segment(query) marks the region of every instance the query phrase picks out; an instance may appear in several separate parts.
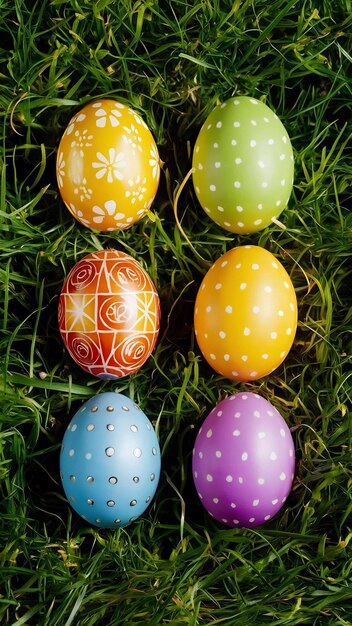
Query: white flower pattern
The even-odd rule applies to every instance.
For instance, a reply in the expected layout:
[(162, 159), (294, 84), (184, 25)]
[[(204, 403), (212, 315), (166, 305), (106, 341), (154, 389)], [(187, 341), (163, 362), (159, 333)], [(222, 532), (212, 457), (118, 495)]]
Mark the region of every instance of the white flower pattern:
[(77, 186), (74, 189), (74, 194), (78, 196), (82, 203), (85, 199), (90, 200), (92, 196), (93, 191), (91, 188), (87, 187), (87, 179), (83, 177), (82, 181), (75, 181)]
[(97, 169), (96, 176), (97, 179), (100, 179), (106, 176), (108, 184), (114, 182), (114, 177), (118, 180), (123, 180), (123, 174), (120, 170), (126, 166), (126, 163), (124, 155), (122, 152), (117, 153), (117, 151), (113, 148), (109, 148), (108, 157), (100, 152), (96, 152), (96, 157), (98, 161), (92, 163), (93, 168)]
[(140, 202), (143, 200), (145, 192), (148, 188), (144, 186), (146, 183), (146, 178), (145, 176), (141, 182), (140, 175), (135, 180), (129, 179), (128, 184), (131, 189), (125, 192), (125, 198), (131, 198), (131, 204), (135, 204), (137, 200)]
[(64, 160), (64, 156), (62, 152), (60, 152), (58, 156), (57, 165), (57, 176), (58, 184), (59, 188), (62, 188), (64, 184), (63, 178), (65, 175), (65, 166), (66, 164)]
[(92, 145), (91, 140), (93, 139), (93, 135), (91, 134), (88, 135), (88, 129), (84, 129), (81, 133), (79, 130), (76, 130), (74, 134), (75, 138), (71, 143), (71, 147), (73, 148), (77, 148), (81, 157), (83, 158), (84, 154), (83, 148), (86, 147), (91, 147)]
[(134, 124), (131, 124), (130, 127), (124, 126), (123, 128), (127, 135), (123, 135), (122, 139), (125, 145), (130, 145), (132, 149), (133, 156), (135, 156), (137, 148), (142, 153), (142, 148), (140, 144), (142, 142), (142, 138), (139, 133), (138, 129), (136, 128)]
[[(117, 106), (118, 102), (113, 109), (112, 108), (108, 113), (101, 105), (95, 113), (96, 119), (97, 117), (96, 123), (97, 128), (106, 128), (108, 120), (113, 128), (117, 127), (120, 123), (119, 119), (122, 115)], [(95, 104), (101, 104), (100, 102)]]
[(155, 145), (153, 143), (150, 151), (150, 155), (149, 164), (152, 168), (152, 175), (154, 179), (157, 179), (159, 175), (160, 168), (159, 163), (159, 157), (157, 149)]
[(107, 216), (113, 216), (116, 221), (125, 218), (125, 214), (120, 212), (116, 212), (117, 206), (115, 200), (109, 200), (104, 203), (104, 208), (97, 205), (93, 206), (93, 212), (96, 215), (93, 217), (93, 221), (98, 224), (103, 222), (104, 218)]

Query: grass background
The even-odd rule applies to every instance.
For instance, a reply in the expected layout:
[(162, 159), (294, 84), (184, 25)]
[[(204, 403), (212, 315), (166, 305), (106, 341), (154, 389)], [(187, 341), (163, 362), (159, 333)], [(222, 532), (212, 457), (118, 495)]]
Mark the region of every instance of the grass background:
[[(3, 624), (63, 626), (120, 625), (303, 625), (352, 625), (351, 434), (352, 212), (352, 103), (351, 58), (352, 8), (350, 0), (234, 0), (136, 0), (37, 0), (0, 0), (0, 274), (1, 278), (0, 507), (0, 617)], [(191, 165), (191, 151), (200, 126), (215, 105), (236, 94), (246, 94), (263, 99), (277, 112), (289, 132), (295, 152), (295, 186), (288, 208), (281, 217), (286, 229), (274, 226), (252, 236), (229, 235), (211, 222), (197, 203), (189, 182), (179, 200), (179, 217), (195, 252), (179, 232), (173, 214), (173, 196)], [(208, 264), (236, 244), (256, 243), (276, 254), (291, 275), (299, 301), (299, 325), (293, 348), (282, 366), (266, 378), (247, 384), (233, 384), (214, 373), (204, 362), (195, 343), (192, 325), (194, 297)], [(189, 466), (192, 446), (201, 421), (219, 400), (240, 389), (256, 390), (273, 403), (289, 423), (296, 443), (297, 469), (293, 492), (281, 512), (266, 525), (251, 530), (222, 528), (204, 512), (195, 495)], [(55, 156), (60, 137), (72, 115), (89, 100), (105, 95), (128, 103), (142, 115), (156, 138), (164, 165), (160, 186), (151, 215), (122, 233), (96, 234), (77, 223), (61, 203), (55, 179)], [(59, 481), (58, 458), (63, 432), (73, 414), (89, 396), (106, 390), (118, 390), (134, 398), (156, 426), (163, 455), (163, 471), (156, 498), (144, 516), (125, 529), (107, 531), (87, 526), (68, 506)], [(109, 246), (124, 250), (139, 260), (154, 280), (161, 298), (163, 321), (157, 348), (148, 363), (135, 375), (111, 383), (94, 379), (74, 365), (64, 350), (57, 326), (57, 300), (65, 275), (83, 254)]]

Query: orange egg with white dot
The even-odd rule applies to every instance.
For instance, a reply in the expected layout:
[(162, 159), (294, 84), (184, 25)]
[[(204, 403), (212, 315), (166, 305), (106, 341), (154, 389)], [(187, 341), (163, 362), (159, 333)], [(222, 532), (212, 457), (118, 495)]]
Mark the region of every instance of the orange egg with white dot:
[(102, 231), (109, 231), (128, 228), (145, 215), (153, 203), (158, 187), (160, 175), (160, 161), (156, 144), (150, 131), (143, 119), (132, 109), (113, 99), (101, 99), (88, 104), (71, 119), (61, 139), (57, 152), (56, 171), (58, 185), (61, 196), (66, 206), (76, 219), (85, 226)]
[(228, 379), (239, 381), (255, 380), (267, 375), (276, 369), (283, 361), (291, 348), (297, 328), (297, 299), (291, 279), (283, 266), (272, 253), (259, 246), (244, 245), (231, 249), (217, 260), (208, 271), (201, 284), (195, 301), (194, 325), (197, 341), (202, 354), (214, 370)]

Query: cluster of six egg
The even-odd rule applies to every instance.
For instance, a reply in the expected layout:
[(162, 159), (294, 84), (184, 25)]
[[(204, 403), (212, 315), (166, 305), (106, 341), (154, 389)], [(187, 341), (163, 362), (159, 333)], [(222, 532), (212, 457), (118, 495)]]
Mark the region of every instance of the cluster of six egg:
[[(270, 373), (282, 363), (291, 348), (297, 327), (297, 301), (291, 280), (283, 266), (270, 252), (259, 246), (246, 245), (233, 248), (216, 260), (204, 277), (197, 294), (194, 311), (194, 327), (198, 345), (207, 362), (221, 375), (233, 381), (253, 381)], [(293, 158), (290, 140), (282, 123), (269, 107), (254, 98), (240, 96), (226, 101), (212, 111), (201, 128), (194, 146), (192, 168), (194, 189), (200, 204), (212, 220), (233, 233), (254, 233), (275, 221), (287, 204), (293, 186)], [(282, 506), (291, 490), (295, 461), (292, 437), (284, 419), (270, 403), (256, 393), (244, 392), (225, 398), (208, 415), (198, 433), (193, 450), (192, 473), (196, 490), (205, 509), (216, 519), (229, 526), (255, 526), (269, 520)], [(57, 153), (57, 182), (63, 201), (74, 217), (86, 227), (106, 231), (128, 228), (148, 212), (157, 192), (160, 173), (158, 150), (150, 131), (140, 116), (129, 107), (114, 100), (102, 100), (89, 103), (71, 119), (63, 135)], [(72, 507), (88, 522), (103, 527), (125, 526), (142, 514), (154, 496), (160, 475), (160, 448), (151, 422), (134, 402), (122, 394), (109, 392), (95, 396), (83, 405), (68, 425), (61, 447), (60, 469), (63, 488)], [(116, 379), (139, 370), (155, 348), (160, 324), (160, 307), (158, 294), (151, 278), (134, 258), (118, 250), (108, 249), (89, 253), (73, 267), (64, 282), (59, 301), (59, 327), (65, 346), (72, 357), (86, 372), (104, 379)]]

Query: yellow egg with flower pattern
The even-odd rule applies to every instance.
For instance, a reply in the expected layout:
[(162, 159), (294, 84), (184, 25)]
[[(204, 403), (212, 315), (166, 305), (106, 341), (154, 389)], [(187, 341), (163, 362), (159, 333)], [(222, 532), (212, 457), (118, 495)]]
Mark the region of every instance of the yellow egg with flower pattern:
[(128, 228), (145, 215), (153, 203), (158, 187), (160, 175), (160, 159), (155, 141), (148, 127), (141, 117), (131, 107), (111, 99), (102, 99), (88, 104), (71, 119), (60, 141), (56, 162), (56, 172), (59, 191), (66, 206), (75, 218), (86, 227), (102, 231), (109, 231)]

